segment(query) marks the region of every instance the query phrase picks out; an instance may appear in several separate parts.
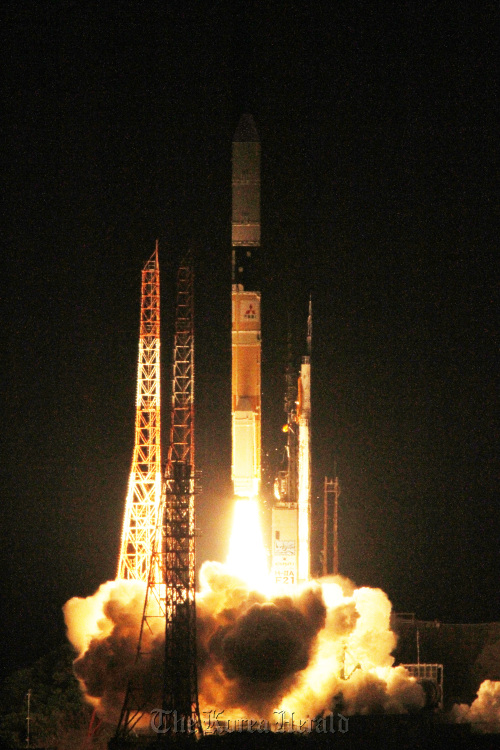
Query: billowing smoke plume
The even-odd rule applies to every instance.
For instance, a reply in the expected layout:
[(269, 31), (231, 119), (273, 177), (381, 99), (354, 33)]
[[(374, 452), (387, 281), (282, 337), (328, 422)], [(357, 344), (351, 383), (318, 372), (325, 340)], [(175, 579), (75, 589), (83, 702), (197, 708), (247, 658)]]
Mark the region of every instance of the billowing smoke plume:
[[(276, 721), (276, 714), (285, 718), (293, 712), (304, 719), (340, 710), (346, 715), (376, 711), (397, 713), (420, 709), (424, 703), (423, 690), (402, 667), (392, 668), (395, 637), (389, 626), (391, 604), (382, 590), (356, 587), (341, 577), (313, 582), (293, 596), (269, 597), (251, 590), (221, 563), (204, 563), (200, 575), (202, 587), (197, 597), (197, 616), (200, 704), (202, 714), (211, 710), (223, 711), (224, 719), (252, 717)], [(117, 722), (130, 676), (161, 704), (163, 637), (161, 620), (155, 631), (144, 630), (146, 658), (136, 662), (135, 658), (144, 601), (144, 584), (132, 580), (104, 583), (92, 598), (69, 600), (64, 609), (69, 638), (80, 654), (75, 663), (75, 671), (88, 699), (108, 721)]]
[(267, 598), (262, 594), (249, 591), (240, 580), (229, 575), (220, 563), (206, 563), (201, 570), (202, 591), (197, 604), (197, 616), (199, 636), (200, 677), (200, 696), (204, 705), (224, 709), (226, 715), (239, 711), (239, 718), (246, 715), (267, 717), (296, 683), (300, 672), (308, 666), (316, 646), (318, 632), (325, 626), (326, 608), (319, 587), (306, 589), (292, 600), (288, 597)]
[(485, 680), (480, 686), (476, 698), (470, 706), (465, 704), (455, 705), (452, 710), (452, 719), (460, 723), (464, 722), (471, 723), (477, 730), (492, 733), (500, 733), (500, 681)]
[(164, 637), (162, 625), (158, 623), (157, 632), (145, 631), (146, 646), (151, 655), (147, 660), (136, 663), (136, 654), (145, 598), (145, 584), (139, 581), (114, 581), (103, 584), (94, 595), (85, 599), (73, 598), (64, 605), (64, 613), (69, 640), (79, 653), (74, 663), (74, 670), (86, 697), (98, 710), (99, 714), (111, 723), (117, 723), (124, 700), (126, 688), (134, 670), (134, 682), (139, 681), (149, 692), (155, 691), (160, 699), (162, 678), (161, 669)]

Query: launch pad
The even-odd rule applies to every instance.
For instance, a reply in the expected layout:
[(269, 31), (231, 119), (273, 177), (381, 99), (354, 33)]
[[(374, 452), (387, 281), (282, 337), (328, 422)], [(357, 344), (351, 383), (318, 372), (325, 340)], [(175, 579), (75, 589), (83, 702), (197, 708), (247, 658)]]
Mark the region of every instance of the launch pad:
[[(194, 456), (194, 383), (192, 286), (178, 295), (169, 458), (156, 519), (146, 582), (143, 561), (135, 574), (129, 567), (122, 584), (146, 583), (147, 589), (135, 662), (125, 666), (130, 677), (116, 737), (109, 748), (156, 747), (170, 743), (175, 732), (180, 743), (202, 737), (204, 715), (217, 700), (226, 714), (226, 732), (252, 735), (263, 722), (270, 727), (274, 709), (285, 713), (288, 701), (308, 729), (303, 738), (304, 746), (321, 746), (323, 727), (332, 710), (351, 712), (370, 710), (375, 695), (375, 709), (385, 712), (433, 710), (416, 681), (429, 676), (421, 663), (392, 668), (395, 637), (390, 625), (391, 605), (383, 591), (367, 588), (357, 589), (339, 579), (325, 579), (309, 584), (311, 572), (311, 385), (312, 307), (309, 303), (306, 351), (296, 372), (290, 354), (286, 372), (285, 414), (286, 460), (277, 476), (271, 526), (271, 576), (258, 566), (263, 555), (259, 517), (261, 466), (261, 299), (258, 265), (260, 246), (260, 144), (253, 120), (247, 115), (240, 121), (233, 144), (232, 323), (232, 475), (237, 535), (232, 534), (227, 564), (205, 563), (200, 575), (200, 593), (195, 595)], [(117, 598), (97, 619), (102, 632), (88, 650), (96, 650), (98, 668), (108, 647), (112, 663), (122, 648), (129, 649), (137, 616), (129, 588), (122, 602)], [(137, 402), (137, 425), (146, 425), (144, 411), (155, 404), (150, 395), (159, 392), (159, 374)], [(153, 461), (141, 467), (146, 473), (155, 466), (155, 451), (133, 453)], [(102, 700), (106, 710), (124, 686), (115, 686)], [(124, 538), (133, 539), (134, 523), (124, 521)], [(389, 719), (384, 726), (406, 731), (403, 725)], [(324, 573), (328, 571), (327, 538), (324, 542)], [(338, 572), (338, 550), (334, 545), (333, 570)], [(370, 746), (388, 746), (378, 744), (381, 734), (371, 736)], [(136, 518), (138, 508), (131, 507), (126, 519)], [(332, 522), (335, 538), (337, 519), (335, 507)], [(325, 482), (325, 520), (329, 517)], [(338, 499), (338, 480), (331, 484)], [(351, 738), (349, 747), (364, 746)], [(194, 598), (202, 605), (197, 614)], [(157, 352), (155, 340), (150, 349)]]

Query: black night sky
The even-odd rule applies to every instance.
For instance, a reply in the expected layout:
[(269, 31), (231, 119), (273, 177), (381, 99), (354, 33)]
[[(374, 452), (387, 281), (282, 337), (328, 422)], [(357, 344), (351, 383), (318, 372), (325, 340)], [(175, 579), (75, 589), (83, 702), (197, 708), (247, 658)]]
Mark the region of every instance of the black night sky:
[(498, 346), (494, 213), (495, 111), (493, 3), (455, 2), (246, 3), (244, 13), (238, 3), (134, 2), (37, 2), (8, 1), (2, 9), (4, 242), (3, 329), (6, 334), (2, 474), (2, 657), (8, 670), (28, 663), (64, 639), (61, 605), (73, 595), (86, 596), (115, 575), (125, 495), (133, 444), (141, 269), (159, 237), (162, 286), (163, 423), (166, 448), (175, 271), (188, 245), (196, 251), (196, 330), (197, 466), (203, 474), (197, 513), (199, 561), (225, 558), (230, 520), (230, 220), (231, 138), (242, 111), (253, 112), (262, 143), (263, 432), (267, 494), (281, 454), (287, 319), (291, 325), (297, 364), (304, 351), (308, 295), (313, 296), (313, 428), (316, 495), (336, 462), (341, 485), (340, 568), (359, 585), (383, 587), (397, 610), (449, 622), (500, 620), (495, 378)]

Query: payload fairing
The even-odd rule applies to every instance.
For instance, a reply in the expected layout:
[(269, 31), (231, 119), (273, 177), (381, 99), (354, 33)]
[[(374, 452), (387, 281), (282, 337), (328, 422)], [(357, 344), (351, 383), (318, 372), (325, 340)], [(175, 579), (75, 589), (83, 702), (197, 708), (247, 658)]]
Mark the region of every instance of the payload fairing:
[(244, 498), (253, 498), (258, 496), (261, 471), (261, 324), (259, 278), (258, 270), (260, 241), (260, 142), (252, 116), (245, 113), (241, 118), (233, 139), (232, 150), (232, 477), (235, 495)]

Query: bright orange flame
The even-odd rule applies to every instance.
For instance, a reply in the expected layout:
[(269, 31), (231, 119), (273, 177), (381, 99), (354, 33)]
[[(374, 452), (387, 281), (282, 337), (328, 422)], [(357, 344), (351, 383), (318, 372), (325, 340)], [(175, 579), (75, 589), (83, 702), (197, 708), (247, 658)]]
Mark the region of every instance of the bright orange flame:
[(259, 516), (259, 508), (257, 499), (238, 499), (235, 503), (233, 522), (228, 555), (226, 565), (231, 573), (244, 581), (250, 587), (264, 592), (267, 588), (269, 576), (268, 575), (266, 556), (263, 541)]

